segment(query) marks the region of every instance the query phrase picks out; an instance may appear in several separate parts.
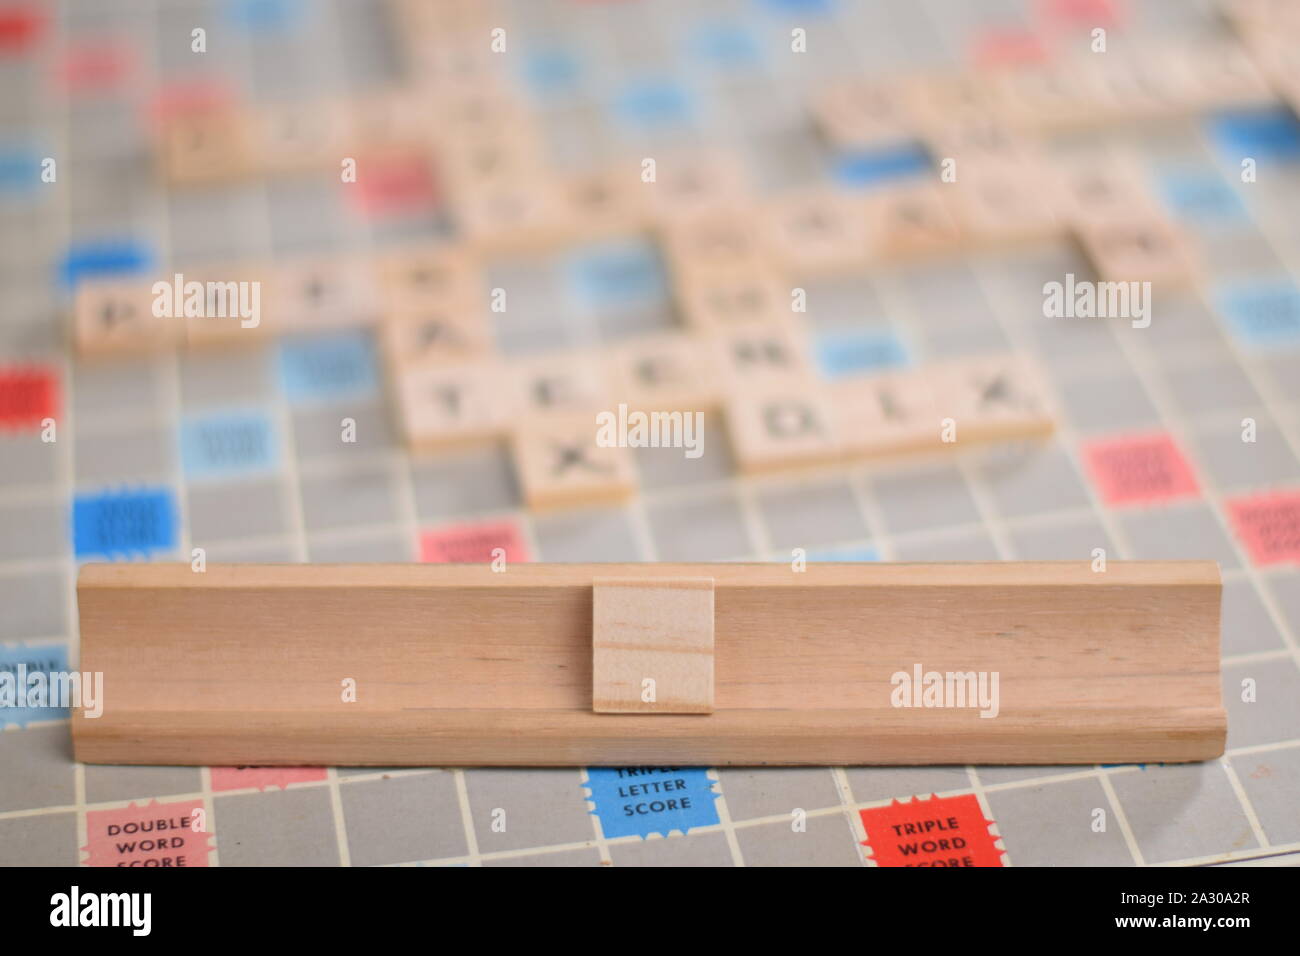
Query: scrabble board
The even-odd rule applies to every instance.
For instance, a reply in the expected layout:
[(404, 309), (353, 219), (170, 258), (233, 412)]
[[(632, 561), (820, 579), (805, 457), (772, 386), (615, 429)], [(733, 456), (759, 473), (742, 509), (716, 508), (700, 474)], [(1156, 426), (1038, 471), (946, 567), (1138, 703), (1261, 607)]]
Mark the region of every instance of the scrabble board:
[[(71, 759), (66, 709), (0, 707), (0, 865), (1112, 865), (1297, 863), (1300, 859), (1300, 71), (1294, 60), (1300, 17), (1284, 3), (1192, 0), (607, 0), (503, 0), (499, 3), (261, 0), (5, 3), (0, 26), (0, 671), (66, 671), (77, 664), (75, 576), (84, 561), (916, 561), (1216, 559), (1224, 570), (1223, 685), (1230, 726), (1225, 757), (1199, 765), (1082, 767), (419, 769), (81, 766)], [(631, 410), (700, 409), (693, 446), (591, 445), (589, 413), (622, 400)], [(178, 274), (197, 282), (259, 283), (259, 321), (153, 313), (149, 292)], [(1137, 282), (1120, 316), (1075, 292)]]

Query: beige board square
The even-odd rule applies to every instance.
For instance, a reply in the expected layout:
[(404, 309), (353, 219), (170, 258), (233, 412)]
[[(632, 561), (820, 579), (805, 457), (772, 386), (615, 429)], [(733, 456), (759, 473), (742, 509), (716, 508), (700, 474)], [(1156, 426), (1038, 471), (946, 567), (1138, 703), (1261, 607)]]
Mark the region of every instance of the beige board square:
[(530, 509), (541, 511), (559, 508), (623, 501), (635, 495), (637, 486), (635, 470), (629, 449), (618, 443), (619, 435), (613, 434), (611, 443), (602, 441), (597, 412), (593, 410), (587, 413), (526, 417), (514, 423), (511, 445), (516, 470), (524, 499)]
[(714, 710), (714, 582), (712, 578), (597, 578), (593, 580), (593, 711), (600, 713), (708, 714)]
[(184, 333), (184, 319), (153, 315), (154, 296), (151, 283), (146, 280), (90, 280), (79, 284), (73, 307), (73, 336), (77, 353), (82, 356), (145, 353), (170, 350), (179, 343)]

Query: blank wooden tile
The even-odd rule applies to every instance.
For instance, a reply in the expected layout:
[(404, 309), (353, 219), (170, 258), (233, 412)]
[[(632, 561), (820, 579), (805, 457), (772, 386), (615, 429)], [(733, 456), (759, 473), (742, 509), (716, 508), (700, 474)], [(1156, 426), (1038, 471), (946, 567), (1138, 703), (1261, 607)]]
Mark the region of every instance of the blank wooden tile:
[(700, 332), (715, 332), (750, 323), (788, 320), (793, 315), (792, 294), (795, 284), (772, 269), (744, 268), (728, 268), (690, 271), (677, 277), (674, 285), (678, 310), (685, 325)]
[(1038, 162), (1047, 162), (1048, 158), (1038, 139), (1012, 127), (1000, 119), (962, 115), (945, 124), (936, 124), (925, 132), (924, 141), (934, 158), (937, 179), (942, 171), (944, 160), (954, 159), (958, 180), (970, 170), (982, 167), (1004, 168)]
[(1179, 115), (1187, 110), (1189, 97), (1186, 92), (1186, 78), (1171, 74), (1168, 64), (1144, 51), (1144, 55), (1094, 56), (1079, 59), (1080, 65), (1091, 74), (1098, 92), (1097, 115), (1103, 122), (1131, 122)]
[(898, 84), (867, 78), (854, 78), (828, 85), (816, 94), (811, 104), (812, 113), (824, 136), (834, 145), (841, 148), (873, 150), (895, 148), (909, 144), (915, 137), (915, 124), (909, 115)]
[(994, 118), (1006, 112), (1005, 100), (1006, 94), (993, 75), (975, 71), (958, 73), (948, 72), (916, 76), (903, 81), (901, 90), (911, 124), (921, 130), (950, 125), (956, 118), (976, 116)]
[(620, 402), (635, 410), (692, 411), (714, 408), (721, 397), (714, 353), (695, 337), (680, 333), (665, 333), (631, 341), (611, 348), (608, 353), (610, 376), (610, 405), (615, 408)]
[(1079, 241), (1099, 277), (1105, 281), (1122, 281), (1149, 282), (1164, 286), (1190, 285), (1200, 273), (1196, 251), (1188, 234), (1164, 217), (1130, 216), (1119, 219), (1086, 223), (1078, 228)]
[(959, 359), (926, 366), (925, 373), (929, 376), (941, 427), (949, 418), (955, 425), (955, 446), (959, 448), (969, 443), (1027, 438), (1050, 434), (1055, 428), (1054, 406), (1041, 369), (1029, 356), (1010, 354)]
[(714, 707), (714, 583), (712, 578), (598, 578), (593, 579), (593, 709), (599, 713), (711, 714)]
[(402, 434), (409, 447), (424, 450), (478, 443), (504, 436), (512, 411), (508, 400), (502, 366), (493, 362), (440, 367), (408, 367), (397, 372), (394, 382)]
[(856, 458), (885, 458), (928, 452), (943, 452), (940, 420), (929, 376), (915, 369), (831, 382), (827, 387), (840, 441), (846, 456)]
[(960, 167), (956, 181), (942, 184), (939, 188), (960, 230), (976, 245), (1029, 242), (1061, 236), (1066, 232), (1066, 225), (1050, 201), (1052, 181), (1036, 164), (1022, 163), (1004, 167), (978, 165)]
[[(187, 270), (184, 275), (186, 281), (203, 283), (204, 293), (203, 315), (183, 319), (185, 345), (187, 349), (233, 346), (250, 347), (260, 343), (278, 328), (274, 321), (278, 313), (272, 298), (273, 291), (262, 266), (251, 263), (232, 263), (199, 270)], [(255, 318), (241, 316), (240, 308), (247, 305), (250, 314), (254, 305), (260, 314)]]
[[(1290, 105), (1294, 112), (1300, 113), (1300, 50), (1294, 38), (1300, 33), (1300, 26), (1286, 31), (1279, 31), (1274, 25), (1275, 20), (1261, 24), (1253, 24), (1243, 30), (1242, 41), (1251, 60), (1273, 91)], [(1300, 7), (1289, 5), (1293, 16), (1300, 20)]]
[[(530, 154), (536, 159), (542, 155), (541, 139), (535, 114), (527, 109), (518, 99), (492, 84), (478, 90), (421, 91), (420, 97), (425, 117), (425, 124), (439, 149), (440, 155), (460, 156), (467, 144), (494, 141), (508, 144), (506, 148), (518, 154)], [(429, 123), (427, 118), (430, 114), (437, 116), (437, 122)]]
[(724, 405), (733, 454), (740, 471), (754, 473), (821, 465), (837, 460), (843, 454), (836, 421), (825, 391), (810, 378), (802, 383), (733, 392)]
[(663, 222), (672, 222), (684, 216), (696, 215), (712, 209), (728, 209), (743, 205), (751, 195), (752, 182), (745, 168), (733, 153), (716, 150), (654, 152), (654, 180), (646, 182), (642, 175), (643, 165), (639, 161), (634, 167), (641, 184), (645, 205), (651, 217)]
[(386, 361), (390, 370), (410, 366), (432, 366), (485, 359), (493, 353), (495, 344), (484, 306), (447, 302), (439, 305), (417, 306), (390, 312), (381, 323), (382, 342)]
[(153, 315), (154, 296), (151, 290), (152, 283), (143, 279), (120, 280), (91, 280), (79, 284), (73, 307), (73, 337), (78, 354), (84, 356), (145, 353), (163, 351), (176, 347), (184, 336), (184, 319), (158, 316)]
[(435, 135), (428, 119), (428, 105), (417, 91), (402, 89), (382, 89), (347, 98), (344, 105), (348, 112), (347, 120), (355, 142), (369, 146), (390, 147), (429, 146)]
[(1160, 212), (1147, 178), (1138, 161), (1128, 153), (1119, 155), (1062, 161), (1054, 165), (1055, 199), (1059, 214), (1069, 223), (1075, 225), (1126, 219), (1138, 215), (1158, 216)]
[[(1276, 100), (1275, 84), (1270, 84), (1270, 64), (1236, 43), (1213, 40), (1194, 40), (1172, 44), (1159, 55), (1170, 72), (1177, 74), (1185, 85), (1188, 110), (1195, 113), (1221, 110), (1265, 108)], [(1271, 31), (1266, 34), (1279, 40), (1276, 49), (1289, 51), (1290, 63), (1286, 71), (1294, 83), (1297, 79), (1295, 34)]]
[(470, 248), (487, 253), (525, 252), (550, 248), (563, 243), (572, 234), (572, 221), (567, 217), (555, 182), (548, 176), (537, 172), (512, 178), (503, 178), (485, 185), (468, 187), (453, 194), (453, 214)]
[(758, 219), (750, 210), (738, 208), (727, 210), (713, 210), (672, 219), (663, 226), (664, 251), (673, 274), (680, 275), (697, 271), (713, 271), (729, 269), (761, 269), (770, 267), (770, 258), (760, 234)]
[(637, 484), (630, 451), (616, 444), (605, 446), (597, 443), (597, 423), (595, 411), (516, 419), (510, 444), (524, 500), (531, 509), (540, 510), (623, 501), (635, 495)]
[(902, 260), (949, 253), (961, 247), (965, 239), (936, 184), (926, 184), (892, 189), (870, 197), (867, 206), (873, 258), (880, 260)]
[(1001, 85), (1006, 118), (1019, 128), (1028, 131), (1051, 132), (1095, 125), (1098, 121), (1096, 113), (1102, 95), (1090, 70), (1077, 68), (1075, 59), (1067, 59), (998, 73), (996, 81)]
[[(504, 85), (502, 60), (507, 58), (492, 52), (489, 45), (490, 26), (479, 26), (471, 32), (459, 34), (448, 29), (449, 23), (440, 21), (432, 29), (402, 37), (407, 47), (406, 65), (412, 82), (417, 88), (437, 91), (444, 94), (474, 95), (488, 89), (499, 91)], [(437, 4), (432, 7), (439, 11), (448, 11), (450, 17), (456, 17), (455, 9), (465, 4)]]
[(868, 219), (863, 201), (855, 195), (829, 189), (811, 189), (785, 195), (764, 204), (761, 212), (763, 233), (771, 258), (795, 275), (808, 276), (847, 272), (865, 266), (871, 253)]

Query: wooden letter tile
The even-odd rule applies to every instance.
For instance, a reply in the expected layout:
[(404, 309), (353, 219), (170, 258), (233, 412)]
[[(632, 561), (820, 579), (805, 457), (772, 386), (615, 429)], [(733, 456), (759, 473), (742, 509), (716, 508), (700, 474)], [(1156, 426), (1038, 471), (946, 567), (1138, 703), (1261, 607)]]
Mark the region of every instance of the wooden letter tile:
[(563, 416), (555, 415), (527, 418), (518, 423), (512, 439), (512, 449), (523, 496), (530, 509), (539, 510), (624, 500), (636, 493), (636, 479), (630, 451), (619, 444), (598, 444), (598, 427), (596, 411)]
[(472, 443), (493, 439), (504, 434), (511, 408), (503, 397), (503, 368), (495, 362), (430, 368), (408, 368), (398, 372), (395, 385), (402, 429), (407, 445), (414, 449), (428, 449)]
[(880, 458), (943, 450), (940, 421), (929, 377), (917, 371), (900, 371), (834, 382), (827, 386), (839, 436), (846, 455), (851, 457)]
[(841, 457), (842, 449), (834, 418), (824, 392), (809, 378), (803, 384), (741, 392), (732, 395), (725, 405), (728, 430), (735, 459), (740, 470), (751, 473), (826, 464)]
[(581, 410), (603, 407), (608, 401), (611, 382), (608, 371), (600, 361), (600, 356), (591, 352), (577, 350), (515, 359), (506, 364), (511, 405), (524, 415), (568, 414)]
[(126, 280), (86, 280), (79, 285), (73, 306), (73, 336), (78, 354), (84, 356), (117, 353), (125, 354), (163, 351), (175, 347), (183, 336), (184, 318), (156, 317), (152, 312), (154, 299), (149, 281), (141, 279)]
[(827, 189), (815, 190), (784, 196), (768, 204), (764, 210), (764, 232), (773, 260), (784, 264), (792, 273), (800, 276), (844, 272), (861, 267), (867, 262), (869, 251), (869, 233), (864, 204), (855, 197)]
[(270, 282), (270, 295), (274, 303), (275, 332), (301, 332), (347, 328), (373, 324), (379, 315), (378, 286), (371, 264), (361, 260), (314, 260), (277, 266)]
[(780, 278), (768, 269), (743, 268), (693, 271), (680, 276), (675, 283), (678, 309), (685, 324), (701, 332), (719, 332), (739, 324), (789, 319), (793, 313), (791, 308), (793, 284)]
[(758, 235), (758, 224), (754, 216), (740, 208), (729, 210), (714, 210), (675, 219), (664, 228), (664, 244), (666, 256), (675, 275), (686, 275), (692, 272), (728, 269), (761, 269), (769, 267), (764, 246)]
[(1029, 357), (1011, 354), (960, 359), (935, 364), (927, 368), (941, 425), (950, 421), (955, 427), (955, 444), (959, 449), (964, 443), (1021, 439), (1048, 435), (1056, 428), (1052, 403), (1041, 370)]
[(691, 411), (715, 407), (719, 398), (716, 366), (711, 353), (698, 338), (678, 333), (667, 333), (637, 340), (612, 348), (609, 353), (611, 372), (611, 405), (625, 404), (632, 410)]
[(937, 186), (929, 183), (890, 191), (869, 198), (866, 212), (871, 230), (873, 257), (882, 260), (905, 259), (921, 256), (940, 254), (954, 250), (962, 244), (964, 238)]
[(1065, 232), (1065, 224), (1045, 198), (1049, 193), (1049, 179), (1035, 163), (1020, 163), (1007, 168), (992, 167), (962, 168), (955, 182), (942, 184), (939, 188), (960, 228), (976, 243), (992, 244), (1030, 242), (1060, 236)]
[(176, 116), (167, 120), (160, 134), (160, 162), (164, 175), (173, 183), (199, 183), (234, 180), (249, 174), (255, 162), (249, 140), (248, 122), (234, 109), (210, 109)]
[(714, 582), (712, 578), (598, 578), (593, 579), (593, 710), (598, 713), (708, 714), (714, 710)]
[(718, 333), (713, 339), (719, 372), (724, 386), (733, 391), (801, 384), (813, 374), (805, 334), (799, 323), (786, 320), (742, 325)]
[(1087, 223), (1079, 228), (1079, 239), (1098, 276), (1104, 281), (1151, 282), (1156, 285), (1169, 286), (1190, 284), (1199, 272), (1196, 252), (1188, 235), (1164, 217), (1130, 216), (1120, 219)]
[(474, 258), (460, 247), (446, 244), (432, 244), (385, 255), (377, 262), (378, 282), (386, 307), (396, 310), (460, 303), (482, 298), (487, 288), (481, 268)]
[(494, 351), (494, 342), (490, 327), (482, 305), (471, 306), (444, 303), (409, 309), (391, 314), (382, 322), (382, 337), (385, 356), (389, 368), (396, 370), (409, 366), (429, 366), (485, 359)]
[(914, 139), (913, 126), (901, 101), (901, 91), (896, 85), (867, 79), (857, 78), (829, 85), (811, 104), (814, 117), (826, 138), (835, 146), (853, 149), (883, 149), (904, 146)]

